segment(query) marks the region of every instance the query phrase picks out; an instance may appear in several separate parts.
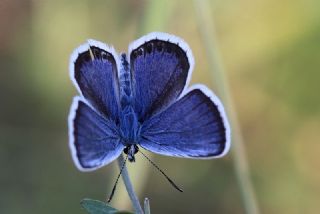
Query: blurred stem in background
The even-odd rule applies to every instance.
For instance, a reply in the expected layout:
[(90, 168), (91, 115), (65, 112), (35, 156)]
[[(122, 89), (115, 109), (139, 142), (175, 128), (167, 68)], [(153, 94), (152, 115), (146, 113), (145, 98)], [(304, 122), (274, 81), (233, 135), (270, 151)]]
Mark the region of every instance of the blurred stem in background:
[(231, 148), (235, 170), (245, 209), (247, 214), (258, 214), (259, 210), (253, 186), (250, 177), (249, 168), (242, 135), (231, 95), (229, 91), (229, 87), (220, 56), (214, 28), (214, 18), (211, 12), (210, 5), (207, 0), (194, 0), (197, 23), (204, 43), (207, 54), (207, 59), (210, 66), (212, 77), (212, 81), (217, 87), (218, 91), (224, 102), (231, 123), (232, 143)]

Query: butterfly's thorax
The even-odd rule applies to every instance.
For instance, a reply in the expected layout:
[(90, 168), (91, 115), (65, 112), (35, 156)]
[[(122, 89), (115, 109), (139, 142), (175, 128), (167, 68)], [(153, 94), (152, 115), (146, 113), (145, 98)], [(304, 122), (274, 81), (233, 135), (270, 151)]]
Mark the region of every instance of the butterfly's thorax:
[(125, 146), (135, 144), (137, 144), (139, 140), (140, 136), (140, 125), (138, 121), (138, 119), (132, 107), (133, 106), (128, 105), (121, 111), (120, 124), (120, 133), (122, 142)]
[(121, 105), (120, 122), (120, 134), (122, 139), (122, 143), (126, 146), (137, 144), (139, 140), (140, 130), (140, 125), (136, 114), (133, 107), (133, 100), (131, 76), (129, 68), (129, 64), (126, 58), (126, 54), (121, 54), (120, 75), (119, 73), (120, 79), (119, 78), (120, 86), (120, 101)]

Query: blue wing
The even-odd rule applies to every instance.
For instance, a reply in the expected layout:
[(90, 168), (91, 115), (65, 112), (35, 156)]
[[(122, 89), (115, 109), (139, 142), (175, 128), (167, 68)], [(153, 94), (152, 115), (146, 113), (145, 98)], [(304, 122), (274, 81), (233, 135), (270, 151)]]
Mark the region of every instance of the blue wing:
[(191, 73), (193, 66), (193, 59), (191, 51), (186, 43), (174, 36), (163, 33), (153, 33), (139, 39), (131, 44), (129, 47), (129, 51), (131, 71), (133, 87), (133, 92), (135, 101), (134, 107), (140, 121), (145, 120), (164, 109), (177, 99), (187, 84), (190, 79)]
[(118, 136), (118, 129), (112, 120), (107, 120), (92, 109), (82, 97), (75, 97), (72, 104), (69, 116), (69, 144), (75, 164), (81, 171), (90, 171), (101, 167), (109, 163), (118, 157), (122, 153), (124, 146), (120, 143), (120, 139)]
[(228, 121), (222, 105), (218, 98), (208, 89), (202, 85), (193, 86), (182, 98), (162, 112), (154, 116), (142, 125), (141, 134), (141, 140), (140, 145), (144, 148), (152, 152), (164, 155), (191, 158), (211, 158), (223, 156), (229, 150), (230, 144), (230, 129)]
[(95, 109), (106, 117), (116, 121), (118, 119), (119, 105), (119, 88), (117, 68), (118, 57), (114, 50), (106, 45), (100, 42), (92, 40), (88, 40), (88, 42), (77, 48), (71, 56), (70, 65), (70, 72), (71, 78), (78, 90)]

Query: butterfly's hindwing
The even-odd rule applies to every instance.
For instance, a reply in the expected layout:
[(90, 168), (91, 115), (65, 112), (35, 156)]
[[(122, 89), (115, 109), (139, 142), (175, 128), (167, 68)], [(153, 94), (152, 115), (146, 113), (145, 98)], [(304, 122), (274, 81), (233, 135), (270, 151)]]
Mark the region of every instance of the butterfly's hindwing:
[(82, 97), (75, 97), (69, 115), (69, 143), (74, 161), (79, 169), (83, 171), (90, 171), (101, 167), (111, 162), (120, 155), (124, 147), (120, 142), (119, 138), (118, 129), (114, 122), (106, 119), (93, 110)]
[(141, 134), (142, 138), (140, 145), (149, 151), (164, 155), (180, 157), (195, 158), (211, 158), (223, 156), (229, 150), (230, 142), (230, 128), (223, 108), (218, 98), (208, 89), (202, 85), (196, 85), (189, 90), (184, 96), (165, 110), (143, 123)]

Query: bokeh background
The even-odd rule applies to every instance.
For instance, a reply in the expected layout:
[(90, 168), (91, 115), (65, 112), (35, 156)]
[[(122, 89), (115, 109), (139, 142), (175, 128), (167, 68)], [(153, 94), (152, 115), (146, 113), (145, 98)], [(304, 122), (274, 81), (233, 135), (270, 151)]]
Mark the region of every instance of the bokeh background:
[[(233, 100), (232, 104), (240, 124), (246, 158), (248, 162), (250, 183), (253, 188), (255, 201), (261, 213), (320, 213), (320, 103), (319, 95), (320, 85), (320, 0), (240, 0), (236, 1), (228, 0), (205, 1), (208, 16), (203, 20), (199, 19), (200, 14), (195, 11), (200, 1), (151, 1), (146, 0), (96, 1), (72, 0), (68, 1), (22, 0), (0, 0), (0, 198), (0, 213), (84, 213), (79, 204), (80, 200), (87, 197), (102, 200), (109, 194), (118, 171), (117, 163), (112, 164), (92, 173), (81, 173), (74, 167), (68, 146), (67, 117), (71, 101), (76, 92), (69, 79), (68, 72), (69, 57), (73, 49), (90, 37), (113, 45), (119, 51), (126, 51), (130, 42), (151, 31), (163, 31), (183, 37), (192, 48), (196, 63), (192, 83), (205, 83), (222, 97), (218, 84), (214, 83), (215, 76), (208, 50), (201, 29), (213, 29), (215, 38), (206, 38), (216, 41), (213, 47), (220, 57), (219, 61)], [(182, 194), (173, 189), (167, 182), (146, 160), (139, 157), (135, 164), (128, 164), (133, 183), (142, 202), (145, 196), (151, 200), (151, 213), (247, 213), (237, 177), (234, 150), (222, 159), (203, 161), (189, 160), (158, 156), (151, 156), (161, 168), (185, 190)], [(132, 209), (121, 180), (112, 205), (120, 209)]]

